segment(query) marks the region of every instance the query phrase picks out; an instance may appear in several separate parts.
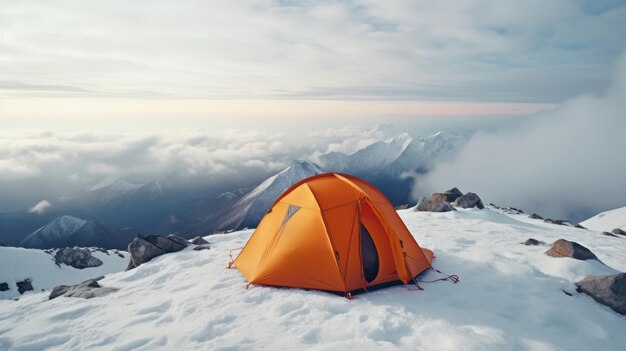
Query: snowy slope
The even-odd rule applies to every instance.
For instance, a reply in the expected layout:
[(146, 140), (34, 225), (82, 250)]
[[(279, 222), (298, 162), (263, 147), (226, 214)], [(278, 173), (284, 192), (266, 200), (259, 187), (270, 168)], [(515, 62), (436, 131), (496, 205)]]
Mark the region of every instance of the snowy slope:
[(239, 229), (256, 226), (271, 205), (287, 188), (301, 180), (317, 174), (324, 173), (314, 164), (307, 161), (293, 161), (287, 168), (275, 175), (267, 179), (251, 191), (245, 195), (222, 215), (223, 221), (220, 226), (223, 229)]
[[(543, 253), (548, 246), (526, 246), (519, 244), (530, 236), (548, 243), (560, 238), (574, 240), (590, 248), (605, 263), (620, 271), (626, 271), (626, 240), (602, 235), (598, 232), (549, 224), (520, 215), (506, 215), (492, 209), (478, 210), (471, 209), (445, 213), (398, 211), (421, 245), (434, 249), (437, 256), (435, 267), (443, 271), (460, 275), (461, 283), (441, 282), (423, 285), (424, 291), (409, 290), (406, 286), (396, 286), (363, 294), (352, 300), (324, 292), (256, 286), (245, 289), (246, 279), (235, 269), (226, 269), (229, 250), (244, 245), (252, 230), (207, 237), (213, 248), (207, 251), (186, 250), (160, 257), (131, 271), (112, 274), (100, 282), (104, 285), (121, 289), (114, 294), (89, 300), (63, 298), (47, 301), (47, 293), (31, 294), (17, 301), (0, 301), (0, 349), (101, 350), (193, 350), (197, 349), (224, 350), (310, 349), (321, 350), (353, 349), (366, 350), (626, 350), (626, 318), (597, 303), (587, 296), (575, 292), (574, 282), (589, 274), (606, 274), (614, 271), (598, 262), (548, 257)], [(440, 278), (435, 272), (428, 272), (422, 280)]]
[(626, 206), (623, 207), (603, 212), (580, 223), (585, 227), (593, 230), (602, 231), (607, 231), (609, 232), (614, 229), (619, 228), (626, 231)]
[[(123, 271), (128, 263), (129, 255), (125, 252), (119, 252), (124, 258), (112, 251), (108, 251), (108, 254), (96, 250), (91, 254), (103, 262), (102, 266), (79, 269), (62, 264), (57, 266), (54, 260), (54, 251), (47, 253), (42, 250), (11, 247), (0, 247), (0, 283), (7, 282), (11, 289), (0, 293), (0, 299), (14, 298), (20, 296), (14, 284), (27, 278), (32, 279), (33, 292), (26, 292), (24, 296), (44, 289), (48, 291), (58, 285), (76, 284), (87, 279), (115, 272)], [(0, 341), (0, 351), (3, 345)]]

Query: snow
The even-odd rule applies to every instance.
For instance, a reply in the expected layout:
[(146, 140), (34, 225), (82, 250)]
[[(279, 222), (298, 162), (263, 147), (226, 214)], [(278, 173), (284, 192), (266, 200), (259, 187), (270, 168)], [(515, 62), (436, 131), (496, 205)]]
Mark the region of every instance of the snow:
[[(362, 350), (621, 350), (626, 350), (626, 318), (599, 304), (586, 295), (576, 293), (574, 283), (588, 274), (604, 274), (626, 270), (626, 239), (605, 236), (593, 231), (548, 224), (522, 215), (506, 214), (490, 208), (483, 210), (471, 209), (445, 213), (414, 212), (410, 209), (398, 212), (420, 244), (434, 250), (437, 256), (434, 265), (443, 272), (460, 275), (461, 283), (439, 282), (430, 284), (422, 283), (423, 292), (404, 286), (395, 286), (359, 295), (352, 301), (326, 292), (256, 286), (245, 289), (246, 281), (237, 269), (226, 269), (229, 250), (243, 246), (253, 231), (249, 230), (205, 237), (213, 244), (211, 250), (195, 251), (190, 248), (177, 253), (161, 256), (131, 271), (109, 274), (100, 284), (121, 289), (107, 296), (86, 300), (60, 297), (49, 302), (45, 293), (29, 294), (18, 301), (0, 301), (0, 349), (19, 350), (139, 350), (200, 349), (223, 350), (300, 349), (331, 350), (350, 348)], [(544, 254), (550, 243), (560, 238), (576, 241), (590, 248), (607, 266), (596, 262), (550, 257)], [(530, 236), (548, 244), (538, 246), (520, 245)], [(432, 280), (441, 276), (431, 271), (419, 279)]]
[[(125, 252), (120, 252), (124, 257), (120, 257), (109, 249), (108, 254), (98, 251), (92, 252), (92, 255), (103, 262), (102, 266), (79, 269), (62, 264), (58, 267), (54, 261), (54, 250), (51, 255), (39, 249), (29, 249), (13, 247), (0, 247), (0, 283), (7, 282), (11, 289), (0, 293), (0, 299), (6, 299), (20, 297), (15, 284), (18, 281), (22, 281), (27, 278), (32, 278), (33, 292), (25, 292), (26, 296), (43, 289), (48, 291), (58, 285), (67, 285), (79, 283), (88, 279), (107, 274), (124, 270), (128, 262), (129, 255)], [(0, 341), (0, 351), (3, 345)]]
[(47, 242), (55, 242), (62, 241), (77, 231), (87, 223), (87, 221), (73, 216), (64, 215), (56, 218), (49, 223), (33, 232), (22, 241), (22, 246), (33, 245), (38, 245)]
[(580, 223), (585, 227), (594, 230), (601, 231), (605, 231), (609, 232), (614, 229), (619, 228), (626, 231), (626, 206), (623, 207), (604, 212), (603, 212)]

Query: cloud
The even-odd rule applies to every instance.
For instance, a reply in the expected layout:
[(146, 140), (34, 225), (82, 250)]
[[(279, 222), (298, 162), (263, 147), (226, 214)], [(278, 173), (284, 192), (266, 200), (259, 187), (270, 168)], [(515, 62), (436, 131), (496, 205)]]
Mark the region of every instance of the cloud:
[(28, 211), (30, 213), (42, 214), (52, 207), (51, 203), (46, 200), (43, 200), (39, 202), (34, 206), (29, 208)]
[(601, 95), (588, 94), (582, 95), (568, 101), (555, 111), (537, 116), (508, 130), (491, 133), (479, 133), (475, 135), (452, 163), (441, 164), (424, 178), (418, 180), (414, 192), (416, 196), (457, 186), (462, 190), (476, 192), (488, 202), (519, 207), (545, 215), (578, 220), (601, 211), (626, 205), (626, 137), (626, 58), (626, 52), (619, 57), (611, 86)]
[(267, 131), (234, 129), (226, 130), (181, 129), (150, 133), (112, 133), (78, 132), (74, 133), (17, 131), (9, 133), (0, 133), (0, 212), (21, 210), (42, 198), (59, 199), (63, 194), (83, 191), (105, 180), (109, 183), (122, 178), (137, 182), (146, 182), (164, 177), (181, 189), (189, 187), (198, 187), (208, 191), (224, 188), (243, 187), (253, 185), (288, 166), (295, 159), (310, 159), (331, 149), (351, 150), (354, 146), (383, 139), (391, 131), (383, 131), (381, 127), (353, 127), (315, 132), (301, 131), (287, 134)]
[(624, 45), (623, 25), (626, 11), (625, 3), (566, 0), (509, 2), (476, 0), (462, 2), (397, 0), (392, 4), (373, 0), (322, 2), (300, 1), (235, 1), (173, 2), (140, 0), (130, 4), (126, 1), (105, 1), (87, 5), (80, 1), (33, 3), (3, 2), (4, 20), (0, 22), (0, 49), (3, 53), (3, 69), (0, 75), (0, 93), (11, 98), (56, 97), (130, 97), (140, 99), (169, 98), (197, 98), (332, 99), (342, 98), (421, 99), (526, 102), (555, 102), (589, 89), (598, 90), (610, 77), (606, 65)]

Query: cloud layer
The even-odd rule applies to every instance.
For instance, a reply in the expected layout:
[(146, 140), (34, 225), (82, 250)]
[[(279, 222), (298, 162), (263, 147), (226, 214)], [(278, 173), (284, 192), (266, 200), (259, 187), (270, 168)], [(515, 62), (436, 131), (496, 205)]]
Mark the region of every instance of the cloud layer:
[(524, 208), (544, 215), (582, 220), (583, 216), (626, 205), (626, 98), (626, 53), (618, 61), (613, 84), (601, 95), (590, 94), (582, 95), (567, 102), (554, 112), (541, 115), (506, 131), (476, 134), (452, 163), (440, 165), (424, 179), (419, 179), (415, 191), (416, 196), (446, 189), (452, 186), (458, 186), (464, 191), (478, 192), (487, 202)]

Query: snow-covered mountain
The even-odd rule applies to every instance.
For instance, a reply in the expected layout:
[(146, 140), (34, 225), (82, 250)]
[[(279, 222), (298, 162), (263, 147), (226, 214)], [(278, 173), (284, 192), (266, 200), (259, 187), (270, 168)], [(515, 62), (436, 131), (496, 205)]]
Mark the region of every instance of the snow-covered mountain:
[[(0, 292), (0, 300), (19, 297), (21, 296), (18, 290), (17, 283), (29, 279), (33, 290), (24, 294), (38, 293), (43, 289), (49, 291), (57, 285), (69, 285), (78, 283), (88, 279), (115, 272), (123, 271), (128, 263), (129, 257), (128, 253), (121, 251), (92, 250), (91, 255), (102, 262), (101, 266), (79, 269), (63, 264), (56, 264), (54, 257), (56, 250), (45, 250), (10, 247), (0, 247), (0, 284), (5, 283), (8, 290)], [(0, 349), (4, 350), (12, 348), (3, 348), (0, 340)], [(68, 225), (75, 225), (75, 223), (68, 223)]]
[[(244, 245), (253, 230), (210, 236), (211, 250), (195, 251), (191, 248), (159, 257), (131, 271), (110, 274), (98, 283), (120, 290), (112, 294), (87, 300), (62, 297), (46, 302), (49, 292), (25, 294), (19, 301), (0, 300), (0, 349), (153, 350), (242, 349), (333, 350), (351, 348), (362, 350), (573, 350), (624, 351), (626, 344), (626, 318), (597, 303), (587, 295), (577, 293), (575, 283), (587, 275), (606, 274), (626, 270), (626, 239), (605, 236), (594, 231), (550, 224), (521, 215), (503, 213), (493, 208), (482, 210), (472, 209), (441, 213), (397, 211), (421, 246), (433, 249), (436, 255), (434, 267), (446, 273), (459, 275), (460, 283), (440, 282), (422, 285), (423, 291), (400, 285), (364, 293), (352, 300), (322, 291), (255, 286), (245, 289), (247, 281), (237, 269), (226, 269), (230, 250)], [(594, 260), (583, 261), (545, 256), (548, 244), (560, 238), (576, 241), (593, 251), (606, 265)], [(530, 237), (548, 243), (531, 247), (520, 244)], [(442, 276), (430, 270), (420, 280), (430, 281)]]
[(350, 155), (339, 152), (332, 152), (319, 156), (320, 166), (326, 171), (351, 173), (357, 175), (374, 173), (387, 175), (396, 177), (406, 172), (424, 172), (436, 160), (451, 156), (464, 144), (465, 138), (459, 135), (446, 132), (439, 132), (426, 138), (419, 137), (414, 138), (405, 132), (383, 141), (374, 143)]
[(626, 206), (623, 207), (603, 212), (596, 215), (580, 223), (585, 227), (594, 230), (601, 231), (605, 231), (609, 232), (617, 228), (624, 230), (626, 230)]
[(105, 226), (97, 222), (84, 220), (76, 217), (65, 215), (56, 218), (49, 223), (35, 231), (20, 242), (18, 246), (29, 248), (37, 248), (41, 249), (79, 246), (84, 247), (125, 248), (128, 243), (132, 238), (127, 237), (119, 233), (114, 232)]
[(223, 230), (228, 229), (240, 229), (248, 227), (255, 227), (272, 204), (287, 188), (301, 180), (317, 174), (324, 173), (321, 169), (311, 162), (298, 160), (291, 163), (287, 168), (275, 175), (268, 178), (240, 199), (220, 216), (222, 220), (218, 228)]

